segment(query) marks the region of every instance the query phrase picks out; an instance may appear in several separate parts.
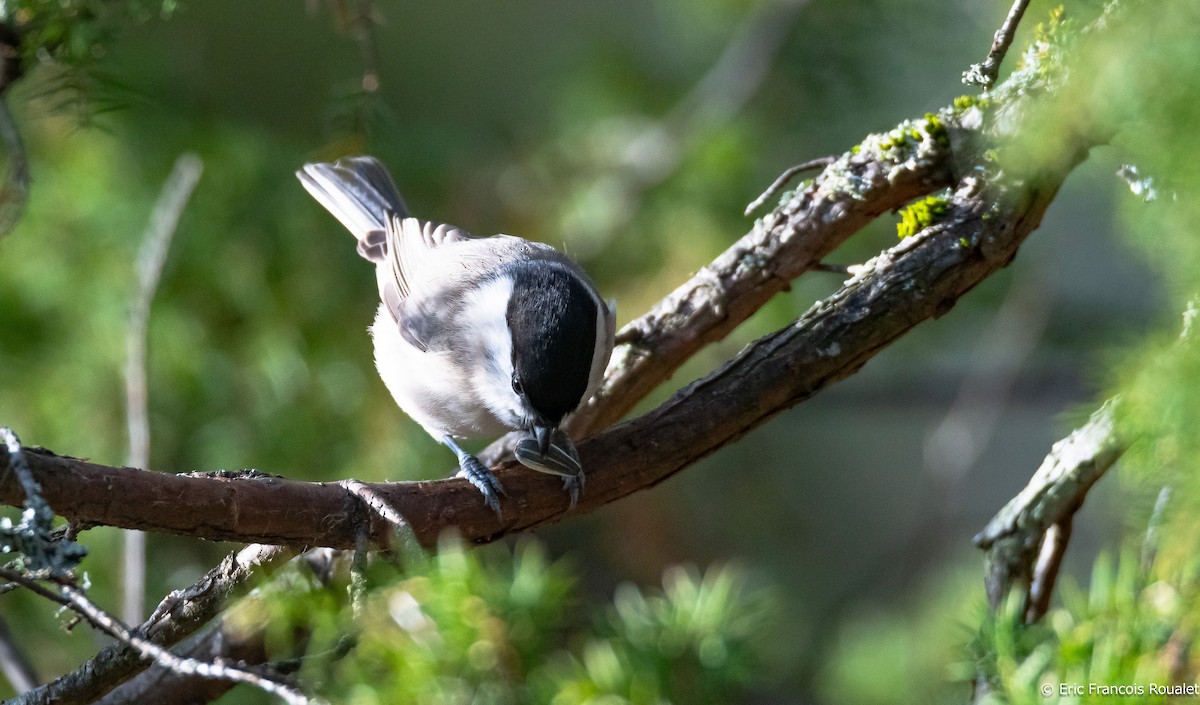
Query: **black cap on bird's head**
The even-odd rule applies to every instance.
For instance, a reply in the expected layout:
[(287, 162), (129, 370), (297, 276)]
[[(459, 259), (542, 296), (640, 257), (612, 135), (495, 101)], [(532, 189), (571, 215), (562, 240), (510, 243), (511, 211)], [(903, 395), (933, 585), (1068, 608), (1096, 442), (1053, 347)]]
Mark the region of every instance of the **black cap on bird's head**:
[(512, 290), (507, 309), (507, 321), (512, 340), (513, 388), (534, 414), (532, 430), (543, 429), (537, 436), (544, 452), (551, 431), (557, 427), (565, 416), (577, 408), (587, 390), (597, 343), (599, 310), (595, 298), (576, 275), (562, 267), (546, 266), (541, 261), (517, 264), (511, 270)]
[(514, 266), (510, 272), (512, 287), (507, 309), (507, 321), (512, 341), (513, 388), (531, 414), (526, 436), (518, 441), (514, 454), (521, 463), (535, 470), (560, 476), (574, 508), (585, 478), (579, 456), (570, 438), (558, 428), (565, 416), (576, 409), (583, 400), (595, 361), (600, 319), (604, 314), (597, 299), (578, 276), (561, 266), (548, 266), (543, 262), (526, 262)]

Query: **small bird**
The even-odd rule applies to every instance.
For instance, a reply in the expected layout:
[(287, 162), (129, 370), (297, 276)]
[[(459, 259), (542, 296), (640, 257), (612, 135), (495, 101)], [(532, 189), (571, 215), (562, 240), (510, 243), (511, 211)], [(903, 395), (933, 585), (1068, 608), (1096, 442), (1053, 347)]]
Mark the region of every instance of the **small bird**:
[(455, 439), (494, 436), (513, 430), (523, 432), (516, 449), (517, 459), (531, 469), (562, 476), (573, 508), (583, 485), (582, 467), (571, 439), (560, 428), (565, 418), (597, 390), (613, 349), (615, 325), (613, 309), (578, 265), (550, 246), (504, 234), (480, 238), (454, 226), (412, 218), (387, 169), (373, 156), (356, 156), (329, 163), (308, 163), (296, 174), (307, 191), (358, 239), (357, 253), (374, 264), (381, 302), (371, 327), (377, 371), (401, 409), (458, 457), (459, 474), (481, 491), (486, 505), (499, 514), (499, 498), (505, 491), (492, 472), (458, 445)]

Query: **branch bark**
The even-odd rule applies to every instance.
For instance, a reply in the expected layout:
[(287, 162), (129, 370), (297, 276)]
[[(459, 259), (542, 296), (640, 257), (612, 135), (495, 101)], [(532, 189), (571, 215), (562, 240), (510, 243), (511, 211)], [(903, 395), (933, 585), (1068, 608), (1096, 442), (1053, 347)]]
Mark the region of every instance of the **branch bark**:
[(1026, 487), (1003, 508), (975, 538), (976, 545), (988, 552), (985, 582), (989, 603), (995, 610), (1014, 587), (1022, 586), (1026, 595), (1025, 622), (1034, 623), (1045, 613), (1070, 532), (1071, 522), (1093, 484), (1116, 462), (1127, 446), (1114, 431), (1114, 400), (1110, 400), (1092, 415), (1088, 422), (1054, 445)]
[[(579, 453), (588, 471), (588, 486), (575, 511), (586, 512), (661, 481), (863, 366), (874, 354), (924, 320), (944, 314), (958, 298), (1010, 261), (1027, 235), (1037, 226), (1064, 179), (1102, 137), (1062, 128), (1049, 159), (1046, 147), (1008, 138), (1022, 133), (1044, 97), (1079, 77), (1060, 65), (1062, 51), (1039, 52), (1050, 65), (1028, 64), (995, 89), (990, 99), (992, 126), (978, 105), (948, 109), (867, 139), (791, 194), (748, 234), (648, 314), (625, 328), (602, 390), (574, 419)], [(382, 515), (400, 515), (419, 541), (430, 546), (442, 531), (453, 526), (468, 540), (482, 542), (558, 520), (569, 513), (557, 480), (503, 463), (497, 470), (509, 493), (499, 518), (481, 504), (477, 492), (461, 479), (370, 485), (370, 503), (341, 483), (302, 483), (252, 472), (173, 476), (101, 465), (31, 450), (29, 460), (56, 512), (84, 525), (104, 524), (212, 539), (303, 546), (355, 547), (365, 530), (371, 542), (386, 544), (395, 524)], [(955, 186), (927, 227), (859, 268), (839, 292), (817, 304), (792, 325), (760, 339), (716, 372), (692, 384), (646, 415), (586, 439), (586, 432), (614, 423), (704, 344), (719, 339), (853, 233), (884, 212), (951, 183)], [(986, 154), (997, 145), (1006, 151), (1005, 163), (1026, 165), (1021, 173), (1000, 177)], [(11, 476), (0, 478), (0, 502), (16, 504), (23, 496)]]
[(919, 160), (900, 154), (884, 156), (870, 148), (846, 153), (826, 168), (810, 183), (792, 192), (776, 209), (755, 223), (755, 228), (644, 315), (622, 328), (603, 386), (571, 420), (570, 430), (578, 437), (616, 423), (675, 372), (703, 346), (721, 340), (777, 294), (790, 288), (792, 280), (805, 273), (875, 218), (914, 199), (952, 185), (954, 156), (950, 146), (929, 138), (914, 146)]
[[(587, 489), (575, 511), (586, 512), (660, 482), (834, 382), (854, 373), (880, 350), (919, 323), (946, 312), (958, 298), (1010, 261), (1023, 240), (1037, 226), (1063, 179), (1086, 154), (1087, 144), (1075, 143), (1065, 147), (1062, 158), (1016, 188), (966, 178), (948, 200), (944, 218), (867, 263), (839, 292), (819, 303), (794, 324), (757, 341), (715, 373), (684, 388), (656, 410), (580, 443), (577, 449), (589, 473)], [(308, 546), (353, 547), (362, 525), (354, 519), (360, 500), (338, 483), (304, 483), (257, 474), (169, 475), (100, 465), (31, 450), (27, 457), (43, 485), (44, 495), (60, 514), (85, 525), (102, 524), (225, 540)], [(846, 156), (829, 169), (848, 164), (866, 196), (829, 199), (829, 170), (748, 236), (752, 246), (737, 245), (710, 267), (711, 284), (694, 288), (660, 308), (664, 319), (682, 315), (713, 322), (706, 330), (720, 331), (749, 308), (751, 300), (787, 283), (778, 269), (817, 259), (801, 234), (826, 222), (865, 224), (883, 204), (894, 200), (883, 162), (862, 152)], [(455, 527), (470, 541), (483, 542), (561, 519), (567, 512), (567, 500), (556, 479), (517, 469), (508, 461), (497, 471), (509, 493), (499, 518), (479, 502), (478, 493), (462, 479), (371, 485), (372, 492), (407, 520), (418, 540), (430, 546), (444, 529)], [(659, 359), (629, 351), (613, 376), (640, 390), (642, 374), (652, 378), (665, 370)], [(899, 170), (896, 189), (910, 194), (928, 187), (924, 175), (948, 170), (947, 150), (930, 149), (936, 160), (922, 169)], [(663, 342), (671, 359), (700, 344), (695, 337), (662, 341), (655, 327), (643, 331), (643, 338)], [(369, 530), (371, 541), (386, 545), (393, 525), (372, 512)], [(0, 480), (0, 502), (19, 502), (20, 491), (9, 479)], [(602, 403), (593, 419), (605, 419), (614, 412)], [(646, 372), (625, 377), (620, 370), (629, 364)], [(782, 244), (799, 240), (800, 257)], [(603, 396), (611, 405), (619, 406), (626, 397)], [(807, 211), (806, 220), (797, 223), (789, 213)], [(694, 330), (663, 321), (668, 330)], [(779, 263), (781, 249), (794, 256)]]

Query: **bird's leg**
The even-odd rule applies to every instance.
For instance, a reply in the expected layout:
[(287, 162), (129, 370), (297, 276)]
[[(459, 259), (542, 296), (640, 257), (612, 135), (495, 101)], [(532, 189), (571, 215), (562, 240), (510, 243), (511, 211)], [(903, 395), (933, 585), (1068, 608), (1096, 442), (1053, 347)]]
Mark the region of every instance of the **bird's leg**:
[(465, 478), (483, 494), (485, 504), (500, 516), (499, 497), (505, 494), (502, 486), (493, 473), (476, 458), (459, 447), (449, 435), (442, 436), (441, 442), (454, 452), (458, 459), (460, 469), (456, 476)]

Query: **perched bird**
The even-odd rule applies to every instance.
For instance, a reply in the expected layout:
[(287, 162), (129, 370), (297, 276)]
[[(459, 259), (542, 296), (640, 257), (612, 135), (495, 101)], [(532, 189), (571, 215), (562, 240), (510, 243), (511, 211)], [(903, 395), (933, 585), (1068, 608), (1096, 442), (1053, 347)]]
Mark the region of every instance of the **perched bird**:
[(296, 173), (305, 189), (358, 239), (358, 253), (375, 265), (381, 303), (370, 328), (378, 373), (402, 410), (457, 455), (460, 473), (482, 493), (486, 504), (498, 513), (503, 488), (492, 472), (458, 445), (455, 439), (494, 436), (513, 430), (524, 432), (515, 451), (520, 462), (536, 470), (562, 476), (573, 507), (583, 484), (582, 467), (571, 439), (559, 428), (565, 418), (596, 391), (613, 349), (614, 313), (580, 267), (550, 246), (507, 235), (478, 237), (454, 226), (412, 218), (386, 168), (374, 157), (358, 156), (331, 163), (309, 163)]

